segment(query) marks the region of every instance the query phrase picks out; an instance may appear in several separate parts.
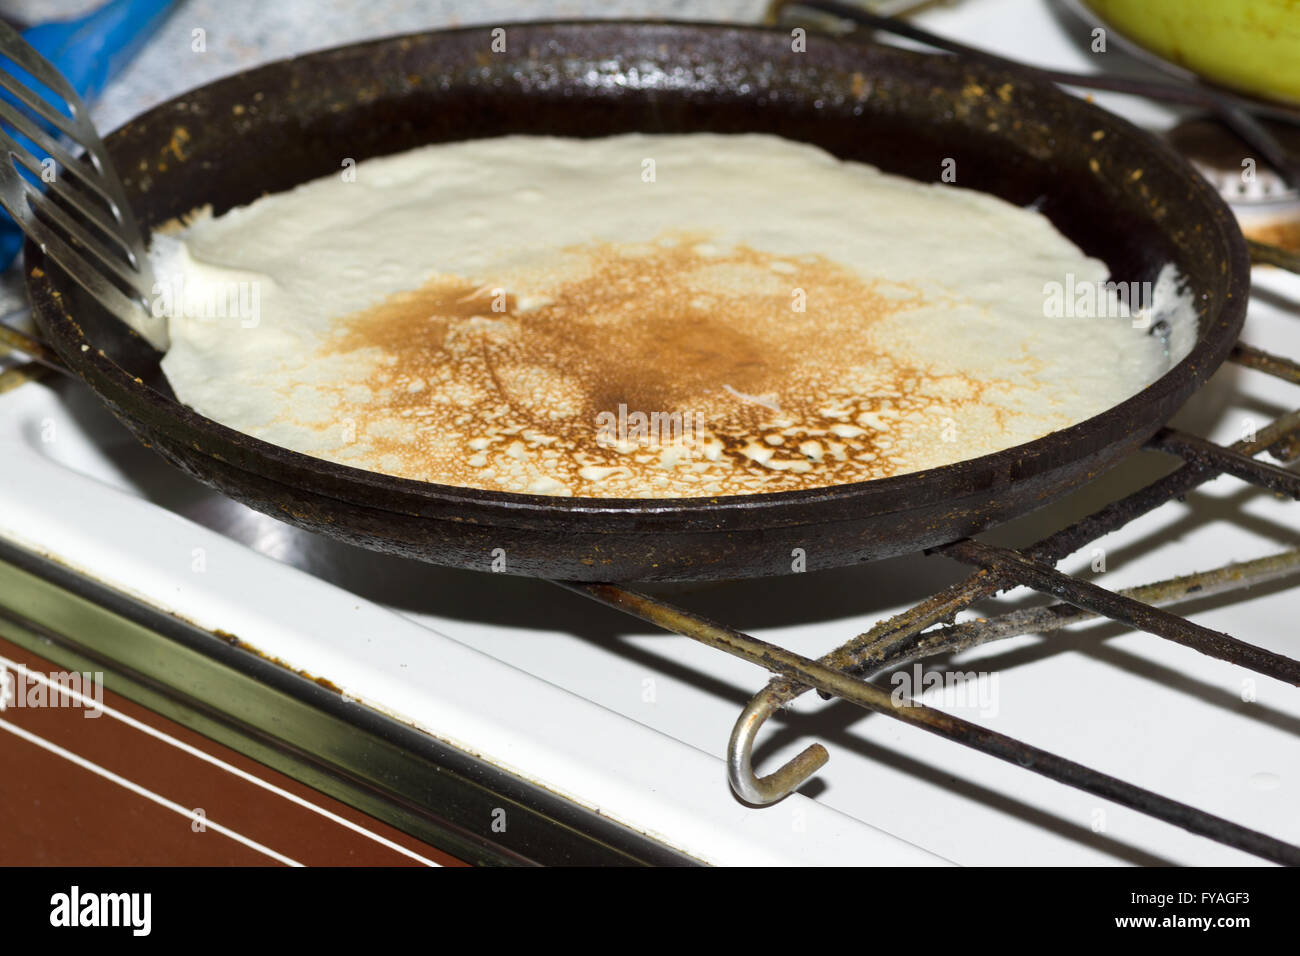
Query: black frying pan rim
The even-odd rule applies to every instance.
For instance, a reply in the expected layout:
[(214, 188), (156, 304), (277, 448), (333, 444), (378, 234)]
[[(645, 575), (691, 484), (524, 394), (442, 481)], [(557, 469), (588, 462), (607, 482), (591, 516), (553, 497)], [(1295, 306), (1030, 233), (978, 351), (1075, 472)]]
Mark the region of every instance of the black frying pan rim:
[[(1064, 445), (1083, 449), (1072, 457), (1081, 458), (1111, 443), (1116, 429), (1135, 411), (1195, 391), (1226, 359), (1243, 324), (1249, 283), (1249, 255), (1234, 219), (1218, 194), (1166, 143), (1110, 112), (1027, 77), (967, 62), (966, 70), (1020, 86), (1034, 85), (1039, 96), (1064, 98), (1092, 116), (1098, 127), (1139, 139), (1175, 173), (1182, 177), (1193, 201), (1201, 199), (1213, 215), (1207, 222), (1227, 244), (1228, 290), (1213, 326), (1198, 331), (1196, 343), (1185, 357), (1142, 391), (1101, 413), (1069, 427), (1007, 449), (941, 466), (875, 480), (791, 491), (690, 498), (605, 498), (535, 495), (453, 486), (381, 474), (292, 451), (227, 427), (141, 383), (93, 347), (81, 353), (78, 324), (59, 307), (44, 257), (29, 239), (25, 247), (29, 295), (47, 307), (41, 314), (63, 317), (45, 331), (75, 373), (84, 361), (95, 373), (192, 429), (242, 446), (267, 461), (300, 471), (313, 471), (336, 482), (365, 486), (443, 506), (464, 505), (508, 516), (564, 519), (570, 516), (668, 517), (702, 512), (732, 515), (760, 514), (760, 525), (808, 522), (796, 516), (802, 507), (833, 499), (838, 506), (907, 490), (918, 493), (879, 513), (909, 510), (927, 488), (949, 500), (980, 492), (1007, 480), (1025, 462), (1040, 458), (1050, 462)], [(788, 35), (788, 31), (765, 26), (699, 21), (597, 19), (532, 21), (501, 25), (507, 29), (675, 28), (696, 31), (768, 32)], [(482, 32), (484, 25), (385, 37), (276, 60), (188, 91), (156, 106), (131, 122), (143, 122), (197, 92), (265, 70), (277, 70), (309, 58), (335, 56), (429, 35)], [(932, 55), (886, 45), (887, 56), (924, 57)], [(878, 48), (882, 45), (856, 38), (836, 38), (833, 42)], [(790, 522), (772, 520), (788, 507), (793, 511)], [(653, 533), (653, 529), (619, 528), (620, 533)], [(111, 156), (116, 132), (104, 139)], [(349, 498), (315, 489), (345, 503)], [(1133, 434), (1134, 446), (1150, 436)]]

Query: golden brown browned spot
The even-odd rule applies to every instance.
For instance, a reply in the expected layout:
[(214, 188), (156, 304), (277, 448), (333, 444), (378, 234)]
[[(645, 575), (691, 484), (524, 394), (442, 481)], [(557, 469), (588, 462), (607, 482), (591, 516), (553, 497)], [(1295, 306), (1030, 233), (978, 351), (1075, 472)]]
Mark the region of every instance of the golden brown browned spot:
[[(438, 277), (417, 290), (397, 293), (371, 309), (346, 321), (341, 332), (331, 342), (331, 352), (346, 352), (365, 347), (378, 347), (403, 358), (403, 364), (410, 364), (428, 351), (442, 349), (449, 322), (493, 312), (493, 299), (488, 290), (477, 288), (458, 277)], [(515, 309), (514, 297), (507, 293), (501, 296), (502, 311), (508, 314)]]
[[(915, 289), (881, 286), (821, 256), (779, 257), (741, 245), (715, 250), (703, 236), (678, 235), (650, 244), (601, 244), (568, 249), (548, 280), (533, 279), (519, 299), (494, 286), (443, 276), (347, 319), (321, 353), (335, 356), (379, 349), (380, 357), (366, 380), (370, 397), (339, 412), (352, 418), (368, 464), (381, 470), (451, 484), (524, 490), (528, 475), (541, 474), (572, 494), (623, 495), (670, 480), (727, 494), (818, 486), (890, 474), (890, 449), (909, 414), (976, 401), (988, 384), (953, 378), (935, 382), (924, 370), (894, 359), (872, 340), (877, 321), (921, 303)], [(695, 429), (696, 451), (684, 462), (666, 468), (654, 442), (616, 449), (598, 442), (597, 415), (617, 416), (621, 405), (628, 412), (679, 414)], [(621, 471), (592, 484), (591, 469)]]

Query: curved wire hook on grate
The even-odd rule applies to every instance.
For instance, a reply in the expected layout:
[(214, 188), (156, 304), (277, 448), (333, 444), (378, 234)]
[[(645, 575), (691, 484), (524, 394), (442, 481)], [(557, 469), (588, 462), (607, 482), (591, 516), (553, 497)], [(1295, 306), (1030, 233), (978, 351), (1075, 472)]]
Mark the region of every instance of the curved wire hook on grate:
[[(1053, 570), (1049, 565), (1082, 545), (1221, 474), (1231, 474), (1257, 486), (1300, 500), (1300, 475), (1253, 458), (1300, 431), (1300, 411), (1290, 411), (1248, 439), (1224, 448), (1165, 428), (1148, 445), (1184, 457), (1185, 463), (1170, 474), (1062, 530), (1021, 553), (965, 540), (933, 550), (978, 568), (973, 574), (906, 611), (883, 622), (820, 659), (818, 663), (865, 682), (884, 669), (935, 654), (956, 652), (978, 643), (964, 624), (926, 630), (1013, 583), (1063, 597), (1068, 605), (1092, 615), (1104, 616), (1292, 684), (1300, 684), (1300, 662), (1200, 626), (1155, 607), (1193, 593), (1199, 596), (1256, 584), (1295, 572), (1299, 561), (1288, 553), (1132, 590), (1111, 592)], [(777, 677), (749, 700), (734, 725), (728, 751), (728, 774), (734, 792), (748, 802), (761, 805), (777, 802), (792, 793), (828, 761), (827, 751), (815, 743), (769, 775), (758, 778), (752, 767), (752, 750), (759, 730), (777, 710), (813, 688), (784, 677)], [(1246, 348), (1246, 363), (1291, 382), (1300, 377), (1300, 367), (1274, 359), (1278, 366), (1261, 365)]]
[[(753, 637), (646, 594), (610, 584), (557, 581), (556, 584), (665, 629), (683, 635), (780, 674), (800, 690), (814, 688), (1005, 761), (1011, 762), (1054, 780), (1273, 861), (1290, 865), (1300, 865), (1300, 847), (1186, 805), (947, 713), (920, 704), (895, 702), (893, 695), (846, 672)], [(1182, 622), (1184, 642), (1197, 646), (1196, 641), (1227, 642), (1262, 660), (1264, 668), (1300, 685), (1300, 662), (1250, 646), (1149, 607), (1148, 612)], [(984, 581), (988, 576), (981, 570), (972, 576)], [(977, 559), (987, 563), (988, 556), (981, 550)], [(753, 792), (762, 796), (762, 786)]]
[(747, 803), (762, 806), (777, 802), (794, 791), (829, 761), (829, 752), (819, 743), (813, 743), (772, 773), (760, 778), (754, 772), (752, 764), (752, 751), (758, 731), (782, 704), (782, 696), (775, 682), (762, 692), (750, 699), (734, 726), (728, 749), (728, 777), (734, 792)]

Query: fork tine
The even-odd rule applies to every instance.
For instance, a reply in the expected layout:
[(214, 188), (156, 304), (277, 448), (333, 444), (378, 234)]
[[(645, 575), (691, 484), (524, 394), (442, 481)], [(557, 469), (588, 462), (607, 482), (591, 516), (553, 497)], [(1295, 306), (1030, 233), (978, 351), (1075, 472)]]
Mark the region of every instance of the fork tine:
[[(0, 83), (15, 99), (35, 112), (75, 143), (83, 148), (100, 178), (96, 186), (116, 205), (126, 210), (126, 203), (117, 178), (96, 130), (77, 92), (60, 72), (25, 41), (20, 34), (0, 19), (0, 59), (8, 59), (46, 88), (57, 95), (70, 112), (70, 117), (56, 109), (46, 98), (22, 83), (19, 78), (5, 70), (0, 61)], [(129, 211), (122, 214), (124, 224), (135, 239), (140, 237)]]
[(71, 153), (66, 150), (37, 123), (17, 109), (10, 103), (0, 97), (0, 119), (12, 126), (65, 169), (98, 194), (112, 210), (115, 218), (120, 219), (120, 212), (109, 191), (104, 185), (97, 171), (93, 174), (82, 166)]
[[(0, 69), (0, 85), (18, 101), (69, 138), (76, 139), (79, 125), (76, 121), (75, 115), (70, 117), (60, 111), (47, 99), (21, 82), (18, 78), (6, 70)], [(6, 52), (5, 55), (12, 59), (12, 55)], [(39, 77), (37, 82), (43, 82)]]
[[(0, 93), (0, 145), (0, 205), (41, 249), (106, 308), (142, 333), (155, 347), (166, 347), (165, 324), (149, 315), (148, 304), (154, 280), (145, 245), (117, 175), (82, 102), (72, 85), (10, 26), (0, 20), (0, 88), (8, 94)], [(45, 182), (45, 156), (62, 168), (51, 182)], [(75, 146), (84, 149), (84, 158), (75, 156)], [(24, 172), (31, 174), (41, 185), (28, 180)], [(52, 96), (63, 100), (56, 106)]]
[[(15, 64), (24, 72), (59, 97), (71, 112), (71, 121), (80, 125), (86, 121), (86, 111), (80, 97), (67, 79), (24, 39), (19, 32), (6, 23), (5, 37), (9, 41), (0, 50), (0, 54)], [(20, 84), (20, 89), (12, 91), (21, 99), (27, 100), (36, 95), (48, 106), (49, 100), (22, 84), (20, 78), (9, 74), (8, 80)], [(59, 114), (65, 122), (69, 119)], [(10, 82), (5, 82), (6, 87), (10, 87)]]
[[(94, 266), (43, 221), (33, 215), (23, 222), (24, 231), (45, 252), (67, 270), (70, 276), (107, 308), (120, 317), (132, 316), (139, 322), (156, 322), (145, 308), (142, 302), (128, 295), (111, 282)], [(7, 198), (0, 198), (0, 204), (16, 218), (20, 218), (9, 205)]]
[[(138, 270), (135, 254), (125, 239), (117, 233), (118, 222), (107, 214), (104, 209), (88, 201), (86, 197), (57, 177), (50, 181), (43, 181), (48, 188), (48, 195), (54, 195), (87, 219), (104, 234), (104, 238), (113, 242), (134, 269)], [(11, 148), (11, 157), (37, 176), (41, 177), (41, 167), (29, 154), (12, 152), (13, 142), (9, 136), (0, 129), (0, 143)], [(28, 183), (28, 197), (39, 206), (41, 193)]]
[(99, 272), (108, 271), (122, 284), (137, 294), (142, 304), (148, 301), (148, 290), (141, 287), (139, 274), (122, 258), (105, 251), (100, 241), (58, 206), (24, 180), (23, 186), (34, 215), (38, 220), (45, 219), (47, 226), (56, 227), (79, 247), (91, 254), (100, 262)]

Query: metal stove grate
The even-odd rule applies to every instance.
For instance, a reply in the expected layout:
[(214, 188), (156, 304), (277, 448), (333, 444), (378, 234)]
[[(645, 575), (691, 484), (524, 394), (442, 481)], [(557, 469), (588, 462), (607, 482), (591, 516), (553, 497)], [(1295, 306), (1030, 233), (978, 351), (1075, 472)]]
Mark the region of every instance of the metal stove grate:
[[(969, 576), (864, 632), (815, 661), (639, 591), (614, 584), (555, 583), (633, 616), (765, 668), (776, 676), (746, 704), (735, 725), (728, 748), (729, 777), (738, 796), (755, 805), (775, 803), (803, 784), (830, 758), (824, 746), (815, 743), (771, 774), (758, 778), (752, 767), (752, 749), (758, 733), (776, 711), (813, 689), (828, 699), (842, 699), (1235, 848), (1278, 863), (1300, 866), (1300, 848), (915, 701), (901, 704), (871, 680), (896, 667), (1026, 633), (1048, 633), (1100, 616), (1300, 687), (1300, 662), (1200, 625), (1159, 607), (1185, 599), (1242, 590), (1300, 571), (1300, 548), (1116, 592), (1057, 571), (1055, 564), (1103, 536), (1225, 474), (1286, 497), (1300, 499), (1300, 474), (1256, 458), (1264, 452), (1287, 464), (1300, 460), (1300, 412), (1299, 408), (1274, 420), (1250, 439), (1225, 447), (1175, 429), (1163, 428), (1144, 447), (1179, 457), (1183, 464), (1161, 478), (1018, 551), (967, 539), (929, 550), (974, 568)], [(778, 0), (768, 12), (772, 23), (787, 7), (800, 6), (905, 36), (917, 42), (1043, 75), (1056, 82), (1187, 102), (1213, 109), (1235, 126), (1245, 122), (1238, 99), (1197, 90), (1189, 101), (1183, 85), (1039, 71), (940, 38), (898, 21), (832, 2)], [(0, 320), (0, 350), (14, 349), (32, 360), (0, 372), (0, 393), (63, 367), (48, 347)], [(976, 602), (1018, 586), (1055, 597), (1060, 602), (960, 624), (954, 619)], [(1239, 342), (1229, 360), (1300, 386), (1300, 364)], [(1300, 254), (1251, 241), (1251, 262), (1300, 273)], [(1252, 128), (1239, 131), (1271, 153), (1271, 137)]]
[[(644, 593), (618, 585), (558, 582), (563, 586), (667, 630), (686, 636), (762, 667), (776, 675), (744, 708), (733, 730), (728, 753), (729, 778), (738, 795), (752, 804), (770, 804), (793, 792), (829, 759), (825, 748), (815, 743), (770, 775), (757, 777), (751, 765), (752, 744), (763, 725), (776, 711), (810, 690), (848, 701), (1209, 838), (1278, 863), (1300, 866), (1300, 848), (917, 702), (900, 703), (870, 680), (894, 667), (1024, 633), (1042, 633), (1101, 616), (1300, 687), (1300, 662), (1190, 621), (1158, 606), (1190, 597), (1229, 592), (1264, 583), (1300, 569), (1300, 549), (1121, 591), (1112, 591), (1057, 571), (1056, 563), (1104, 535), (1225, 473), (1288, 498), (1300, 499), (1300, 474), (1255, 457), (1266, 452), (1287, 463), (1300, 459), (1300, 412), (1299, 408), (1272, 421), (1252, 438), (1226, 447), (1171, 428), (1161, 429), (1145, 446), (1182, 459), (1177, 469), (1019, 551), (967, 539), (929, 550), (973, 567), (971, 575), (815, 660), (758, 639)], [(1022, 585), (1061, 602), (972, 622), (955, 623), (956, 615), (980, 600)], [(1300, 363), (1239, 343), (1230, 360), (1300, 386)], [(1300, 255), (1252, 241), (1252, 261), (1300, 272)]]

